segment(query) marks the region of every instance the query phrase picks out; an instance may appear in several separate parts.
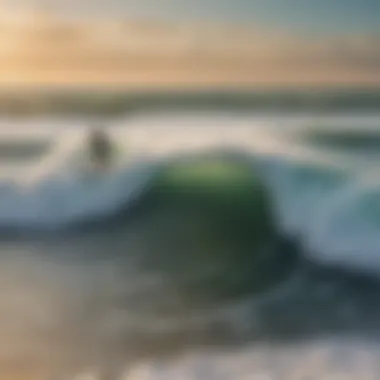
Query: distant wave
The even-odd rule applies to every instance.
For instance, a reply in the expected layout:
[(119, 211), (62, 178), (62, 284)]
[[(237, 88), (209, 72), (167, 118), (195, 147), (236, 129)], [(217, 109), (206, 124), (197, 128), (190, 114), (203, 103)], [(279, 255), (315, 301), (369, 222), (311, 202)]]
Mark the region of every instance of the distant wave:
[(0, 113), (20, 116), (53, 114), (64, 115), (114, 115), (138, 113), (161, 109), (196, 109), (233, 110), (238, 111), (255, 109), (261, 111), (265, 110), (270, 111), (325, 111), (329, 112), (343, 110), (350, 111), (354, 110), (367, 112), (373, 110), (378, 111), (380, 103), (380, 89), (361, 89), (357, 88), (338, 91), (327, 90), (303, 91), (290, 90), (276, 91), (219, 91), (172, 91), (164, 92), (134, 91), (116, 91), (100, 89), (96, 92), (89, 90), (55, 91), (34, 91), (32, 98), (29, 93), (3, 93), (0, 102)]
[(29, 139), (23, 141), (11, 139), (6, 140), (2, 139), (0, 142), (0, 161), (8, 161), (15, 162), (13, 161), (31, 160), (35, 159), (39, 157), (44, 154), (47, 154), (49, 150), (53, 148), (53, 147), (50, 141), (32, 141)]
[(375, 129), (367, 129), (362, 126), (358, 126), (357, 128), (337, 128), (315, 127), (305, 132), (304, 136), (304, 140), (322, 148), (325, 147), (338, 150), (345, 151), (351, 154), (357, 152), (367, 154), (369, 151), (380, 154), (380, 124), (379, 127)]

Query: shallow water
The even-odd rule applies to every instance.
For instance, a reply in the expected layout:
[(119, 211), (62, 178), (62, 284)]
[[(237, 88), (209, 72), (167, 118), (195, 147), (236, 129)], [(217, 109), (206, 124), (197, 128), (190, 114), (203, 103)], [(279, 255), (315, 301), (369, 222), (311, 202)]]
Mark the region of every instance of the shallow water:
[[(1, 243), (0, 296), (0, 375), (5, 378), (39, 379), (90, 373), (132, 379), (317, 379), (377, 379), (380, 354), (377, 336), (380, 329), (380, 283), (377, 279), (380, 272), (380, 210), (377, 205), (380, 197), (377, 175), (380, 154), (372, 137), (380, 133), (380, 115), (335, 115), (315, 118), (311, 115), (267, 115), (206, 112), (166, 113), (161, 112), (112, 122), (109, 131), (118, 143), (121, 167), (108, 181), (90, 189), (80, 184), (80, 176), (72, 174), (77, 166), (84, 135), (83, 121), (31, 120), (26, 133), (16, 122), (4, 121), (0, 133), (3, 139), (49, 139), (55, 148), (39, 160), (0, 159), (2, 185), (0, 199), (0, 226), (4, 231)], [(260, 295), (247, 294), (234, 298), (207, 298), (207, 302), (200, 302), (207, 289), (183, 296), (175, 271), (179, 255), (187, 254), (172, 243), (173, 223), (181, 226), (180, 220), (164, 214), (144, 216), (96, 226), (96, 230), (60, 233), (60, 229), (84, 220), (102, 219), (121, 208), (138, 203), (138, 194), (149, 187), (149, 181), (160, 161), (193, 150), (218, 147), (244, 150), (244, 158), (255, 163), (268, 186), (275, 205), (276, 224), (287, 241), (274, 243), (284, 258), (301, 255), (288, 278)], [(188, 264), (195, 279), (209, 275), (200, 257)], [(361, 136), (354, 150), (350, 139), (347, 149), (345, 135), (353, 131)], [(323, 141), (315, 141), (312, 134), (315, 127), (324, 137)], [(80, 215), (67, 210), (77, 210), (83, 199), (87, 202)], [(213, 270), (223, 267), (225, 263), (216, 261)], [(370, 156), (367, 149), (368, 140), (371, 144)], [(337, 135), (343, 136), (336, 147)]]

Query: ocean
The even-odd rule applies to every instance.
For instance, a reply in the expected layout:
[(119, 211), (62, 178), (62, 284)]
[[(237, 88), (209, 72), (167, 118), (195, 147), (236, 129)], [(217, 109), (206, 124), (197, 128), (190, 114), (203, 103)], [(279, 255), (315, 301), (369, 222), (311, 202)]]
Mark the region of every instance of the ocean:
[[(344, 107), (344, 97), (333, 104), (320, 99), (309, 108), (303, 105), (278, 107), (274, 100), (269, 107), (257, 106), (230, 95), (236, 101), (232, 106), (218, 98), (205, 108), (193, 101), (190, 107), (164, 105), (131, 110), (110, 115), (44, 112), (40, 102), (38, 113), (3, 113), (0, 126), (0, 379), (183, 380), (310, 380), (377, 379), (380, 371), (380, 113), (379, 96)], [(262, 236), (266, 250), (276, 252), (277, 261), (270, 285), (255, 290), (252, 279), (255, 275), (250, 247), (233, 240), (245, 225), (239, 215), (231, 228), (212, 241), (200, 219), (194, 224), (190, 216), (161, 207), (150, 209), (144, 202), (159, 171), (193, 153), (208, 151), (245, 162), (265, 186), (271, 203), (276, 237)], [(84, 150), (87, 133), (92, 126), (104, 127), (114, 142), (117, 160), (112, 172), (100, 177), (87, 176)], [(208, 244), (196, 242), (202, 237)]]

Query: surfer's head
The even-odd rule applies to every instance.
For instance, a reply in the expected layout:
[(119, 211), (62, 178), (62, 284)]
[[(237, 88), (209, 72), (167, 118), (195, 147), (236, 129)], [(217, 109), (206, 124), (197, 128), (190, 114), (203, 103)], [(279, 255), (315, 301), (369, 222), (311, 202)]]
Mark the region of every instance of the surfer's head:
[(89, 138), (92, 140), (108, 140), (108, 137), (104, 129), (97, 127), (95, 127), (91, 129), (89, 133)]
[(103, 165), (108, 164), (111, 158), (112, 152), (112, 145), (110, 140), (106, 132), (102, 129), (98, 128), (95, 128), (90, 131), (89, 136), (88, 147), (91, 159), (95, 164), (99, 164)]

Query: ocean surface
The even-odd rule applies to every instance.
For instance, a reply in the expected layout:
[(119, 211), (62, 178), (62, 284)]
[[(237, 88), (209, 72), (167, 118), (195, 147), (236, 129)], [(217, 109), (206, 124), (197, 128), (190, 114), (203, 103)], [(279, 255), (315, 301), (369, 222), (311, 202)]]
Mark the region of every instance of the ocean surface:
[[(155, 110), (115, 118), (103, 123), (115, 142), (118, 160), (113, 171), (102, 178), (85, 178), (84, 141), (93, 119), (84, 117), (55, 117), (1, 118), (0, 126), (0, 379), (15, 379), (204, 380), (309, 380), (378, 379), (380, 372), (380, 113), (348, 111), (331, 113), (195, 110)], [(173, 245), (160, 246), (160, 234), (171, 236), (158, 219), (136, 215), (136, 207), (158, 169), (186, 153), (209, 149), (235, 152), (249, 160), (267, 186), (273, 200), (276, 228), (285, 241), (277, 249), (296, 252), (301, 257), (288, 277), (261, 294), (245, 292), (244, 296), (219, 298), (209, 302), (198, 302), (196, 294), (187, 299), (178, 292), (176, 266), (189, 251)], [(193, 278), (204, 276), (203, 258), (187, 257)]]

